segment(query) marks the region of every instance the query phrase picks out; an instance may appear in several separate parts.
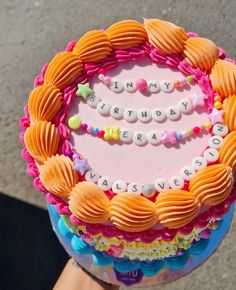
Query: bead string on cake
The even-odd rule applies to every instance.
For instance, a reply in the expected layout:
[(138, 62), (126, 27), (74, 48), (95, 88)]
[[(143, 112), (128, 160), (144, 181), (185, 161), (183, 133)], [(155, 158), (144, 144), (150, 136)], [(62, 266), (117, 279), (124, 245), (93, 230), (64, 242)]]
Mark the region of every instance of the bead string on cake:
[(114, 79), (106, 75), (106, 70), (104, 69), (100, 69), (99, 72), (98, 79), (102, 81), (103, 84), (110, 88), (113, 92), (118, 93), (122, 92), (124, 90), (129, 93), (132, 93), (138, 90), (141, 92), (158, 93), (160, 90), (166, 93), (170, 93), (171, 92), (175, 89), (177, 89), (181, 90), (185, 88), (188, 88), (190, 83), (192, 83), (193, 79), (192, 75), (189, 75), (181, 80), (169, 81), (171, 80), (163, 80), (159, 81), (155, 80), (150, 80), (148, 81), (142, 78), (135, 81), (136, 80), (129, 80), (121, 81)]
[(96, 136), (106, 141), (118, 142), (127, 143), (133, 143), (139, 146), (147, 145), (148, 141), (151, 145), (166, 144), (176, 144), (177, 142), (194, 135), (195, 136), (208, 131), (212, 126), (212, 124), (209, 120), (202, 125), (193, 127), (188, 129), (181, 132), (177, 132), (174, 130), (165, 130), (161, 131), (153, 130), (147, 133), (140, 131), (133, 132), (129, 130), (124, 128), (114, 127), (105, 127), (104, 129), (100, 129), (96, 127), (91, 126), (86, 123), (82, 123), (81, 117), (75, 115), (69, 118), (68, 123), (69, 127), (74, 130), (79, 129), (87, 133), (91, 134), (91, 136)]
[(120, 180), (113, 182), (110, 178), (102, 176), (91, 168), (87, 160), (76, 154), (73, 155), (74, 166), (73, 168), (80, 173), (84, 177), (86, 181), (97, 183), (100, 188), (105, 191), (112, 189), (113, 193), (118, 193), (127, 191), (136, 194), (143, 194), (149, 197), (156, 193), (156, 191), (160, 192), (170, 189), (180, 189), (184, 187), (185, 181), (190, 181), (195, 172), (200, 170), (206, 167), (210, 163), (216, 162), (219, 157), (219, 150), (223, 143), (223, 137), (227, 135), (228, 131), (228, 127), (222, 123), (216, 123), (212, 129), (212, 135), (208, 142), (208, 146), (203, 152), (202, 156), (198, 156), (192, 159), (191, 165), (183, 166), (180, 171), (180, 175), (173, 176), (169, 179), (165, 178), (158, 178), (154, 184), (149, 184), (142, 186), (136, 182), (132, 182), (128, 184), (124, 181)]
[(190, 113), (193, 109), (196, 109), (200, 107), (204, 107), (206, 103), (206, 98), (203, 94), (199, 94), (195, 93), (188, 98), (183, 98), (175, 105), (167, 108), (159, 107), (155, 108), (152, 110), (147, 109), (143, 109), (123, 108), (118, 105), (112, 105), (105, 101), (104, 101), (94, 93), (88, 84), (79, 84), (77, 89), (76, 95), (83, 97), (91, 108), (95, 108), (102, 116), (107, 116), (109, 115), (115, 119), (119, 120), (123, 118), (128, 122), (134, 122), (138, 120), (144, 123), (151, 121), (152, 119), (158, 122), (162, 122), (168, 118), (170, 120), (176, 120), (180, 118), (182, 113), (186, 114)]

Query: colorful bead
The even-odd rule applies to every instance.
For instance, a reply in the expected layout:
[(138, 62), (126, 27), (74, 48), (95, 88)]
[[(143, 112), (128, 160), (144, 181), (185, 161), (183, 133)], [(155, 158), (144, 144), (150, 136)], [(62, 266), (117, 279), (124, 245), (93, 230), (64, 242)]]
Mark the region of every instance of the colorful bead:
[(89, 133), (93, 133), (93, 127), (91, 126), (90, 125), (87, 129), (88, 134)]
[(109, 76), (105, 76), (103, 79), (103, 83), (106, 85), (109, 85), (111, 82), (111, 78)]
[(214, 107), (217, 109), (222, 109), (222, 103), (218, 101), (214, 103)]
[(102, 81), (104, 78), (104, 74), (99, 74), (98, 77), (98, 79)]
[(81, 121), (82, 122), (80, 117), (78, 116), (73, 116), (69, 118), (68, 122), (68, 126), (72, 129), (79, 129), (81, 125)]
[(83, 131), (87, 131), (87, 129), (88, 125), (84, 123), (85, 124), (81, 124), (81, 128)]
[(183, 136), (181, 133), (177, 133), (176, 135), (176, 139), (179, 140), (180, 140), (184, 137)]
[(215, 102), (221, 102), (222, 100), (223, 99), (219, 96), (215, 96), (214, 99)]
[(207, 122), (204, 124), (204, 128), (208, 130), (212, 127), (212, 124), (210, 122)]
[(97, 135), (99, 136), (97, 137), (103, 138), (105, 133), (105, 131), (101, 130), (99, 130)]
[(200, 128), (196, 126), (196, 128), (195, 126), (192, 130), (194, 134), (199, 134), (201, 130)]
[(186, 79), (188, 82), (192, 82), (193, 80), (193, 79), (192, 75), (190, 75), (186, 77)]
[(96, 136), (99, 130), (98, 128), (93, 128), (93, 132)]
[(105, 75), (106, 71), (104, 70), (106, 69), (100, 68), (98, 72), (100, 74), (101, 74)]
[(136, 86), (138, 90), (143, 91), (147, 89), (147, 83), (145, 79), (140, 79), (136, 81)]
[(180, 82), (178, 80), (174, 82), (174, 87), (178, 89), (179, 87), (180, 89)]

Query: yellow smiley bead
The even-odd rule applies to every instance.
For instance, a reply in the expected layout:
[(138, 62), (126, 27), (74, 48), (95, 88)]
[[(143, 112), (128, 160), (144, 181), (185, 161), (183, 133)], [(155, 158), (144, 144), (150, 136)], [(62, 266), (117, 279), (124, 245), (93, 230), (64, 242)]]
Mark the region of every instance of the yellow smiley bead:
[(219, 101), (218, 101), (214, 103), (214, 107), (217, 109), (221, 109), (222, 107), (222, 103)]
[(73, 116), (69, 118), (68, 122), (68, 126), (72, 129), (79, 129), (81, 125), (82, 122), (80, 117), (78, 116)]
[(206, 122), (204, 125), (205, 129), (209, 130), (212, 126), (213, 125), (209, 122)]

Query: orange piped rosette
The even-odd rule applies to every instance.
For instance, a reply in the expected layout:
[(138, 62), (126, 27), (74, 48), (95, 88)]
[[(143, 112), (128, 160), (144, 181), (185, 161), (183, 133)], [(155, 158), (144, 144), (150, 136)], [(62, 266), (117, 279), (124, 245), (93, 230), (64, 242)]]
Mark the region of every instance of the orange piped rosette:
[(232, 168), (224, 164), (215, 164), (217, 165), (212, 165), (198, 171), (192, 178), (189, 185), (190, 191), (200, 202), (202, 205), (209, 206), (214, 206), (219, 204), (222, 202), (228, 197), (232, 190), (233, 186)]
[(107, 35), (104, 31), (96, 30), (94, 30), (87, 33), (83, 36), (80, 39), (76, 44), (73, 50), (73, 53), (77, 54), (83, 62), (95, 62), (103, 59), (107, 57), (111, 54), (112, 50), (112, 45)]
[(236, 65), (233, 64), (227, 61), (219, 59), (216, 62), (212, 69), (210, 76), (210, 77), (212, 84), (213, 89), (218, 93), (221, 97), (226, 98), (232, 95), (236, 95)]
[(157, 215), (160, 223), (165, 227), (175, 229), (183, 226), (187, 224), (191, 221), (198, 215), (200, 208), (200, 204), (198, 200), (194, 196), (191, 192), (186, 191), (182, 190), (167, 190), (167, 191), (159, 193), (156, 200), (156, 205)]
[(233, 95), (224, 100), (223, 107), (224, 115), (224, 119), (225, 123), (228, 127), (230, 131), (236, 131), (236, 96), (234, 95)]
[(224, 138), (223, 145), (220, 147), (219, 152), (219, 162), (229, 166), (233, 169), (234, 172), (236, 172), (236, 131), (232, 131)]
[(41, 162), (45, 161), (47, 158), (55, 154), (56, 154), (59, 145), (59, 141), (60, 139), (58, 131), (54, 124), (51, 124), (51, 122), (44, 121), (40, 121), (33, 124), (28, 128), (27, 128), (26, 132), (24, 136), (24, 140), (26, 148), (31, 155), (33, 157), (37, 160)]
[(142, 196), (136, 196), (131, 193), (120, 193), (114, 197), (111, 201), (110, 212), (110, 219), (113, 224), (118, 228), (125, 231), (130, 232), (136, 232), (143, 231), (152, 227), (157, 223), (156, 209), (154, 203)]
[(110, 202), (105, 193), (95, 184), (91, 182), (78, 182), (72, 190), (70, 194), (69, 201), (69, 207), (72, 213), (76, 216), (83, 221), (91, 224), (104, 223), (109, 221), (109, 212)]
[(163, 53), (168, 54), (176, 53), (177, 54), (182, 53), (183, 51), (184, 44), (187, 39), (187, 35), (185, 31), (182, 27), (179, 27), (169, 22), (157, 19), (144, 19), (144, 25), (148, 35), (148, 39), (151, 44), (155, 47), (163, 52)]
[(47, 190), (51, 192), (57, 196), (67, 198), (69, 195), (72, 189), (78, 181), (78, 176), (77, 172), (73, 168), (73, 163), (70, 158), (63, 155), (54, 155), (46, 160), (43, 165), (39, 166), (40, 178), (42, 183)]
[(187, 62), (193, 67), (196, 68), (200, 67), (200, 69), (204, 70), (208, 72), (209, 72), (217, 60), (219, 56), (218, 49), (214, 42), (208, 39), (199, 37), (193, 37), (186, 40), (183, 53)]
[(45, 74), (45, 79), (43, 80), (47, 83), (55, 85), (57, 88), (62, 89), (67, 86), (71, 85), (75, 79), (79, 77), (83, 69), (83, 65), (81, 59), (76, 55), (70, 52), (61, 52), (55, 55), (55, 56), (49, 64)]
[(109, 27), (106, 31), (106, 32), (111, 43), (114, 49), (125, 49), (138, 46), (146, 41), (147, 35), (145, 30), (142, 24), (137, 21), (133, 20), (124, 20), (116, 23)]
[(59, 89), (52, 85), (48, 84), (44, 84), (44, 85), (36, 87), (31, 93), (29, 97), (28, 104), (28, 108), (31, 120), (36, 121), (44, 121), (42, 120), (50, 121), (53, 119), (59, 110), (62, 104), (62, 98), (63, 100), (62, 94)]

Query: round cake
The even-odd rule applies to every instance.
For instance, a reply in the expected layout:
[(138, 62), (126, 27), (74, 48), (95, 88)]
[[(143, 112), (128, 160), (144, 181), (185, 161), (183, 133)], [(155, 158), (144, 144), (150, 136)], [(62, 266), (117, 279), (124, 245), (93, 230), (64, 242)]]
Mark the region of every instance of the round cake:
[(45, 194), (52, 225), (61, 243), (78, 264), (102, 280), (118, 285), (145, 286), (168, 282), (189, 272), (208, 258), (216, 249), (230, 227), (236, 193), (234, 182), (236, 167), (236, 62), (226, 57), (225, 51), (210, 40), (163, 20), (155, 19), (144, 19), (144, 24), (134, 20), (119, 21), (106, 29), (89, 31), (78, 40), (71, 41), (63, 52), (58, 52), (49, 64), (44, 65), (40, 75), (36, 77), (33, 90), (30, 94), (20, 125), (22, 131), (20, 138), (23, 145), (22, 156), (28, 164), (26, 172), (34, 178), (34, 186)]

